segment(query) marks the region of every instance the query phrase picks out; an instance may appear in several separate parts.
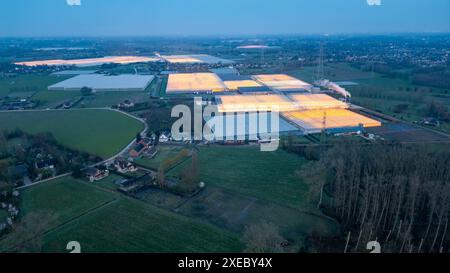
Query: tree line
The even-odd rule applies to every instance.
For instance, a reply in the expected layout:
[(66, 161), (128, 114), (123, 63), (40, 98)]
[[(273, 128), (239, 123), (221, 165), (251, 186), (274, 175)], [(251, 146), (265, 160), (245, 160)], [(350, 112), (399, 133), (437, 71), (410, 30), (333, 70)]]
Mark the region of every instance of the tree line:
[[(365, 250), (366, 242), (376, 240), (381, 243), (385, 251), (421, 253), (426, 252), (450, 252), (450, 240), (448, 231), (450, 212), (450, 146), (445, 144), (435, 145), (411, 146), (395, 144), (358, 145), (351, 142), (334, 146), (323, 153), (319, 161), (314, 164), (310, 176), (314, 178), (313, 182), (312, 193), (319, 202), (319, 206), (328, 214), (338, 220), (342, 226), (348, 250), (357, 252)], [(330, 196), (329, 201), (322, 201), (325, 194)]]

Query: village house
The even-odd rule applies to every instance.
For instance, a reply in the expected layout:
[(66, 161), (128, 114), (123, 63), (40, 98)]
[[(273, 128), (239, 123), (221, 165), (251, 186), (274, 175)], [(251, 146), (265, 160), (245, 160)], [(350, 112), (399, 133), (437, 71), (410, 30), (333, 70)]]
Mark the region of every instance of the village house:
[(95, 167), (90, 167), (86, 169), (86, 176), (89, 181), (92, 182), (98, 181), (110, 175), (108, 170), (101, 170)]
[(135, 103), (129, 100), (125, 100), (125, 101), (118, 104), (118, 107), (121, 108), (130, 108), (135, 106)]
[(55, 163), (53, 159), (45, 159), (43, 160), (39, 160), (35, 162), (35, 168), (41, 170), (50, 170), (55, 168)]
[(136, 158), (142, 155), (145, 151), (151, 147), (151, 141), (149, 138), (145, 138), (143, 139), (137, 143), (136, 144), (130, 152), (131, 153), (129, 153), (131, 157)]
[(165, 135), (167, 134), (162, 133), (164, 134), (161, 134), (159, 138), (159, 142), (164, 143), (169, 141), (169, 137), (167, 136)]
[(114, 166), (118, 172), (122, 173), (135, 172), (138, 170), (135, 165), (128, 161), (124, 159), (116, 159), (114, 162)]

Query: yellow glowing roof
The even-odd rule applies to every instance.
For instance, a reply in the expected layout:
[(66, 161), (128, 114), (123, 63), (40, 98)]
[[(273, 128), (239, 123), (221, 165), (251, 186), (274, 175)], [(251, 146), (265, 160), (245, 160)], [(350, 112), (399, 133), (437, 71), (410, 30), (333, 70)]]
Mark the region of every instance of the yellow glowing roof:
[(249, 87), (258, 87), (262, 86), (262, 85), (252, 80), (241, 80), (237, 81), (224, 81), (224, 83), (228, 89), (233, 90), (238, 90), (238, 88)]
[(45, 65), (49, 66), (62, 65), (77, 65), (75, 66), (97, 65), (107, 63), (112, 63), (125, 64), (141, 62), (148, 62), (160, 60), (157, 58), (144, 57), (132, 56), (110, 56), (112, 57), (93, 58), (85, 59), (63, 60), (49, 60), (26, 62), (22, 62), (16, 63), (17, 65), (34, 66), (40, 66)]
[(171, 63), (203, 63), (203, 61), (197, 58), (191, 56), (185, 55), (174, 55), (170, 56), (163, 56), (163, 58), (167, 61)]
[(236, 95), (234, 96), (222, 96), (218, 97), (220, 102), (218, 106), (219, 112), (245, 112), (268, 111), (292, 111), (296, 109), (293, 103), (283, 96), (277, 95)]
[(343, 102), (325, 94), (298, 94), (290, 96), (293, 101), (298, 104), (300, 111), (301, 109), (310, 110), (318, 109), (335, 108), (348, 108), (347, 104)]
[(282, 74), (269, 74), (267, 75), (257, 75), (253, 76), (254, 79), (262, 83), (267, 86), (275, 89), (284, 90), (310, 88), (311, 86), (310, 84), (303, 81), (297, 79), (288, 75)]
[(184, 73), (182, 74), (170, 74), (168, 79), (167, 90), (168, 93), (175, 92), (200, 92), (211, 91), (218, 92), (225, 91), (226, 87), (217, 75), (213, 73)]
[(324, 125), (324, 116), (325, 118), (325, 128), (328, 129), (332, 128), (351, 127), (356, 127), (361, 124), (365, 127), (372, 127), (381, 126), (381, 123), (378, 121), (345, 109), (329, 109), (325, 110), (312, 110), (291, 112), (283, 113), (283, 116), (301, 127), (307, 130), (319, 130), (323, 129)]

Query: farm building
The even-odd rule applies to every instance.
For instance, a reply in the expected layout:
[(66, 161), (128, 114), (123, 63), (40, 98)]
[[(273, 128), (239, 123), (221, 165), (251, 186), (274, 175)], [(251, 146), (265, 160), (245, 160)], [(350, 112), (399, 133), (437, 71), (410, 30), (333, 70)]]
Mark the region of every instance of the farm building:
[(312, 85), (310, 84), (285, 74), (269, 74), (267, 75), (257, 75), (253, 76), (253, 79), (259, 82), (275, 91), (284, 92), (306, 91), (310, 91), (312, 89)]
[(216, 74), (212, 73), (183, 73), (181, 74), (171, 74), (170, 73), (166, 90), (167, 94), (188, 93), (205, 93), (222, 92), (226, 90), (226, 87), (220, 78)]
[(128, 56), (107, 56), (109, 57), (95, 58), (82, 59), (64, 60), (45, 60), (39, 61), (21, 62), (15, 63), (16, 65), (33, 66), (68, 66), (73, 65), (79, 67), (99, 66), (100, 65), (110, 63), (123, 64), (127, 64), (145, 62), (153, 62), (160, 61), (160, 59), (155, 57), (150, 57)]
[(153, 80), (155, 76), (147, 75), (128, 75), (110, 76), (98, 74), (89, 74), (87, 75), (79, 75), (75, 77), (71, 78), (48, 87), (49, 90), (55, 90), (78, 91), (84, 87), (88, 87), (95, 91), (144, 91), (150, 84)]

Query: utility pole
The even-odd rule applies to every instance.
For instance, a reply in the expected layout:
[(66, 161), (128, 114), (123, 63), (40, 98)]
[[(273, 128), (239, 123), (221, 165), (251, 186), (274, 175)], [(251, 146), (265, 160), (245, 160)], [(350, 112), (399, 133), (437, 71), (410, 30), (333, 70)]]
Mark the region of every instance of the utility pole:
[(315, 75), (313, 80), (316, 82), (320, 81), (324, 79), (325, 79), (324, 66), (324, 49), (323, 42), (321, 42), (320, 45), (318, 60), (318, 64), (316, 70)]
[(324, 110), (323, 115), (322, 126), (321, 143), (324, 144), (326, 140), (326, 136), (327, 122), (327, 114), (326, 110)]

